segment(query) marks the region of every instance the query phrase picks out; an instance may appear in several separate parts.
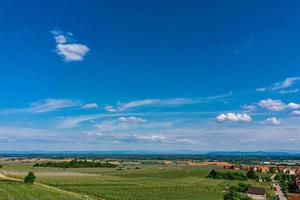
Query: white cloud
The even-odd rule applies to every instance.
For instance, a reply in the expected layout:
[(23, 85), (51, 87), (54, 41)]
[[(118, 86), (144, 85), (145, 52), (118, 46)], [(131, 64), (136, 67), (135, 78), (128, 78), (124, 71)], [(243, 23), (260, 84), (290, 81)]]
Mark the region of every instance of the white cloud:
[(161, 135), (149, 135), (143, 136), (135, 135), (136, 139), (142, 140), (155, 141), (161, 141), (165, 140), (165, 136)]
[(112, 107), (114, 106), (108, 106), (110, 105), (106, 106), (105, 105), (104, 109), (109, 112), (118, 112), (118, 110), (114, 108)]
[(57, 128), (73, 128), (79, 125), (80, 123), (88, 121), (94, 120), (101, 117), (101, 115), (88, 115), (86, 116), (69, 117), (67, 117), (63, 119), (58, 123)]
[(46, 99), (40, 101), (31, 103), (29, 108), (13, 109), (6, 111), (9, 113), (19, 113), (23, 112), (34, 113), (41, 113), (54, 111), (65, 108), (73, 107), (78, 105), (78, 101), (74, 101), (69, 99)]
[(99, 124), (95, 125), (96, 128), (103, 132), (110, 132), (114, 131), (115, 132), (127, 130), (133, 130), (133, 128), (136, 128), (140, 124), (145, 122), (148, 120), (139, 117), (131, 116), (125, 117), (123, 116), (115, 119), (111, 119), (103, 121)]
[(300, 104), (294, 103), (292, 102), (288, 104), (287, 107), (294, 110), (295, 109), (299, 109), (300, 108)]
[(298, 115), (296, 116), (300, 115), (300, 110), (294, 110), (296, 111), (292, 111), (293, 116), (294, 115)]
[(125, 123), (125, 122), (136, 123), (140, 123), (145, 122), (148, 120), (138, 117), (131, 116), (129, 117), (119, 117), (118, 119), (119, 121)]
[[(52, 31), (52, 34), (54, 34), (54, 37), (57, 44), (56, 46), (56, 50), (57, 54), (64, 58), (64, 60), (68, 62), (75, 61), (79, 61), (83, 60), (85, 56), (89, 51), (90, 49), (85, 45), (84, 44), (72, 43), (68, 41), (68, 38), (59, 31)], [(68, 34), (70, 38), (73, 34)]]
[(282, 122), (275, 117), (271, 117), (273, 118), (267, 118), (265, 122), (265, 124), (274, 125), (278, 126), (278, 125), (282, 124), (280, 123)]
[(300, 81), (300, 77), (289, 77), (284, 80), (279, 82), (277, 82), (267, 87), (259, 88), (258, 88), (255, 90), (260, 92), (267, 91), (280, 91), (278, 92), (282, 94), (295, 93), (299, 91), (299, 89), (286, 90), (284, 90), (293, 86), (298, 82)]
[(57, 47), (57, 51), (58, 55), (62, 56), (63, 57), (65, 61), (79, 61), (83, 60), (85, 55), (89, 52), (89, 48), (85, 45), (81, 44), (58, 44)]
[(56, 35), (55, 37), (56, 43), (57, 43), (61, 44), (66, 43), (67, 40), (66, 39), (64, 35)]
[(196, 100), (185, 98), (175, 98), (173, 99), (163, 99), (165, 100), (159, 99), (149, 99), (134, 101), (126, 103), (124, 103), (119, 106), (119, 110), (124, 110), (137, 107), (146, 106), (155, 106), (153, 105), (160, 106), (167, 106), (178, 105), (182, 105), (198, 103), (198, 101)]
[(250, 122), (252, 120), (250, 115), (244, 114), (242, 114), (228, 113), (224, 114), (225, 113), (218, 115), (216, 118), (217, 121), (222, 122), (226, 121), (239, 122), (239, 121), (246, 122)]
[(95, 103), (87, 103), (89, 104), (84, 104), (80, 107), (86, 109), (96, 108), (99, 106)]
[(224, 95), (220, 95), (207, 97), (194, 99), (188, 98), (180, 98), (160, 99), (146, 99), (128, 102), (126, 103), (119, 103), (119, 105), (115, 108), (112, 106), (106, 106), (105, 109), (106, 110), (110, 112), (124, 111), (125, 110), (139, 107), (152, 106), (173, 106), (186, 105), (204, 103), (215, 100), (222, 99), (228, 97), (232, 95), (232, 92), (229, 93)]
[(261, 92), (266, 91), (268, 89), (264, 87), (262, 88), (257, 88), (256, 91)]
[(58, 124), (57, 127), (60, 128), (73, 128), (79, 125), (84, 122), (91, 121), (98, 119), (112, 117), (118, 117), (122, 115), (118, 114), (96, 114), (94, 115), (84, 115), (76, 116), (64, 117), (60, 119)]
[(280, 90), (279, 92), (280, 94), (284, 94), (297, 93), (299, 92), (299, 90), (297, 87), (296, 89), (288, 90)]
[(180, 143), (191, 144), (193, 145), (198, 144), (197, 141), (185, 138), (181, 138), (183, 139), (177, 139), (176, 141)]
[(292, 110), (300, 108), (300, 104), (294, 103), (292, 102), (288, 104), (286, 104), (280, 100), (274, 100), (269, 98), (269, 99), (262, 100), (257, 104), (262, 108), (264, 108), (271, 111), (275, 111), (277, 112), (282, 111), (288, 109), (292, 109)]
[(44, 112), (48, 112), (53, 111), (64, 108), (73, 107), (77, 105), (78, 103), (79, 102), (68, 99), (45, 99), (45, 100), (37, 102), (31, 103), (31, 108), (28, 109), (29, 111), (41, 113)]
[(286, 108), (286, 104), (284, 103), (280, 100), (277, 100), (267, 99), (265, 100), (261, 100), (258, 104), (260, 107), (265, 108), (271, 111), (281, 111), (285, 109)]
[(300, 81), (300, 77), (288, 77), (290, 78), (286, 78), (284, 81), (275, 83), (272, 87), (271, 85), (271, 90), (278, 90), (287, 88), (292, 86), (298, 81)]

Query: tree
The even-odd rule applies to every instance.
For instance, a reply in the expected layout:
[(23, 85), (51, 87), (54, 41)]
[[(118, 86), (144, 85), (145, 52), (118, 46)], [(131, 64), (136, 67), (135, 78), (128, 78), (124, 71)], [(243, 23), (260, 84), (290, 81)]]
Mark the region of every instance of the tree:
[(213, 169), (213, 171), (212, 169), (209, 175), (207, 176), (211, 178), (216, 178), (217, 176), (217, 172)]
[(238, 183), (237, 188), (238, 192), (246, 192), (248, 188), (248, 187), (249, 186), (244, 183)]
[(254, 170), (249, 170), (247, 173), (247, 178), (250, 179), (257, 179), (257, 175), (256, 175)]
[(271, 173), (275, 173), (277, 169), (275, 168), (277, 167), (271, 167), (269, 171)]
[(33, 172), (30, 171), (26, 177), (24, 178), (24, 182), (29, 184), (33, 184), (36, 178), (36, 177)]

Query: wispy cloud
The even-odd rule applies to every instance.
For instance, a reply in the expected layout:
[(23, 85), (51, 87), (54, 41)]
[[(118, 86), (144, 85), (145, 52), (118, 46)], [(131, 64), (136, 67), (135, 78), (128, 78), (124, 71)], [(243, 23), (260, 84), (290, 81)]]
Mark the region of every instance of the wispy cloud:
[(57, 128), (73, 128), (78, 126), (82, 123), (84, 122), (91, 121), (98, 119), (112, 117), (117, 117), (124, 116), (124, 114), (95, 114), (93, 115), (88, 115), (72, 116), (60, 118), (58, 124), (57, 123)]
[(135, 135), (136, 139), (140, 140), (153, 141), (163, 141), (167, 138), (163, 135)]
[(79, 103), (80, 102), (68, 99), (46, 99), (44, 100), (43, 100), (31, 103), (29, 107), (28, 108), (12, 109), (6, 110), (7, 113), (42, 113), (54, 111), (65, 108), (73, 107), (78, 105)]
[(81, 108), (88, 109), (96, 108), (99, 106), (95, 103), (87, 103), (89, 104), (85, 104), (81, 105)]
[(118, 112), (118, 109), (113, 108), (113, 106), (108, 106), (110, 105), (106, 106), (105, 105), (104, 110), (106, 110), (108, 112)]
[(293, 113), (291, 114), (298, 116), (300, 116), (300, 110), (296, 110), (291, 112)]
[(289, 77), (284, 80), (279, 82), (277, 82), (267, 87), (258, 88), (256, 89), (258, 92), (269, 91), (277, 91), (279, 93), (284, 94), (295, 93), (299, 92), (299, 89), (297, 88), (291, 89), (287, 89), (293, 86), (300, 81), (300, 77)]
[(128, 122), (133, 123), (140, 123), (145, 122), (148, 120), (139, 117), (131, 116), (129, 117), (122, 117), (118, 118), (119, 121), (124, 123)]
[(64, 60), (68, 62), (75, 61), (79, 61), (83, 60), (86, 55), (90, 50), (86, 45), (78, 43), (71, 43), (73, 42), (69, 39), (74, 35), (71, 33), (67, 33), (65, 36), (61, 31), (54, 30), (52, 33), (56, 42), (56, 50), (57, 54), (64, 58)]
[(257, 110), (257, 106), (253, 104), (249, 105), (245, 105), (241, 106), (241, 108), (249, 112), (252, 112)]
[[(62, 117), (60, 118), (56, 127), (59, 128), (73, 128), (78, 126), (82, 123), (87, 122), (92, 122), (95, 120), (99, 119), (110, 118), (107, 120), (103, 121), (104, 123), (108, 122), (113, 125), (123, 123), (123, 124), (128, 123), (134, 123), (136, 124), (146, 122), (147, 120), (143, 118), (134, 116), (133, 117), (131, 113), (123, 114), (119, 113), (116, 113), (112, 114), (103, 114), (85, 115)], [(98, 126), (102, 124), (102, 123), (95, 125)], [(113, 119), (109, 119), (111, 118), (113, 118)]]
[(73, 128), (77, 126), (81, 123), (87, 121), (89, 121), (97, 119), (102, 117), (102, 115), (98, 114), (100, 115), (88, 115), (72, 117), (66, 117), (60, 120), (57, 126), (57, 128)]
[(118, 131), (128, 130), (129, 128), (133, 128), (138, 124), (144, 123), (148, 121), (146, 119), (134, 116), (130, 116), (126, 117), (120, 117), (116, 119), (114, 119), (106, 120), (94, 126), (97, 128), (101, 131), (103, 132)]
[(154, 106), (174, 106), (185, 105), (194, 104), (205, 103), (207, 102), (225, 98), (231, 96), (232, 92), (229, 93), (224, 95), (220, 95), (207, 97), (194, 99), (190, 98), (180, 98), (160, 99), (146, 99), (128, 102), (126, 103), (119, 103), (119, 105), (118, 106), (114, 108), (113, 106), (109, 105), (105, 107), (105, 110), (109, 112), (117, 112), (139, 107)]

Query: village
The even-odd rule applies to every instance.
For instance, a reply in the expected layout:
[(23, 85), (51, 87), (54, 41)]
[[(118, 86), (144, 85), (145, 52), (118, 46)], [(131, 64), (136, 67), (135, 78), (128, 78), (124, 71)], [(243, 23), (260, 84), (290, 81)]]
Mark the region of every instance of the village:
[[(276, 194), (276, 200), (300, 200), (300, 167), (297, 163), (283, 162), (281, 161), (277, 164), (276, 162), (272, 163), (268, 162), (261, 162), (261, 164), (233, 164), (228, 162), (220, 161), (206, 161), (200, 162), (196, 160), (186, 160), (181, 162), (192, 166), (196, 166), (207, 167), (212, 168), (217, 171), (221, 169), (226, 170), (233, 170), (231, 173), (245, 171), (247, 175), (250, 171), (260, 175), (255, 176), (255, 181), (260, 182), (270, 182)], [(251, 199), (258, 200), (263, 200), (267, 199), (266, 192), (265, 188), (252, 186), (247, 188), (245, 192)], [(227, 188), (226, 191), (230, 191), (230, 188)], [(231, 179), (231, 177), (228, 178)]]
[[(300, 193), (299, 195), (300, 187), (300, 166), (280, 165), (274, 166), (262, 165), (254, 166), (232, 165), (228, 164), (223, 166), (224, 169), (238, 170), (242, 170), (258, 172), (263, 173), (274, 173), (271, 177), (271, 179), (272, 185), (276, 193), (276, 196), (277, 200), (300, 200)], [(247, 192), (249, 196), (256, 200), (261, 200), (265, 199), (265, 192), (263, 188), (251, 187), (249, 187)], [(283, 175), (287, 175), (285, 174), (291, 175), (288, 177), (292, 177), (292, 180), (289, 180), (289, 185), (289, 186), (284, 185), (287, 182), (285, 182), (279, 178), (276, 177), (281, 177), (280, 174)], [(289, 191), (288, 187), (291, 185), (294, 185), (294, 191), (292, 190)], [(263, 181), (260, 177), (257, 181), (261, 182)]]

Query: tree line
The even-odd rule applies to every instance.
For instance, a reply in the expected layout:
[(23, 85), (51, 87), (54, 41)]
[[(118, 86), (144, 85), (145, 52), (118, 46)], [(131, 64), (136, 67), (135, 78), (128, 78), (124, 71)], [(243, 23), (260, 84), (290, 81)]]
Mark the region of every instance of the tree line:
[(238, 180), (245, 181), (249, 179), (258, 179), (258, 177), (254, 171), (252, 170), (248, 171), (247, 174), (244, 173), (240, 171), (228, 172), (219, 172), (213, 169), (210, 173), (209, 172), (208, 178), (219, 179)]
[(49, 162), (37, 163), (32, 166), (37, 167), (48, 167), (67, 168), (114, 168), (118, 166), (115, 164), (109, 163), (108, 161), (104, 162), (96, 162), (84, 160), (77, 160), (75, 159), (70, 161), (54, 162)]

